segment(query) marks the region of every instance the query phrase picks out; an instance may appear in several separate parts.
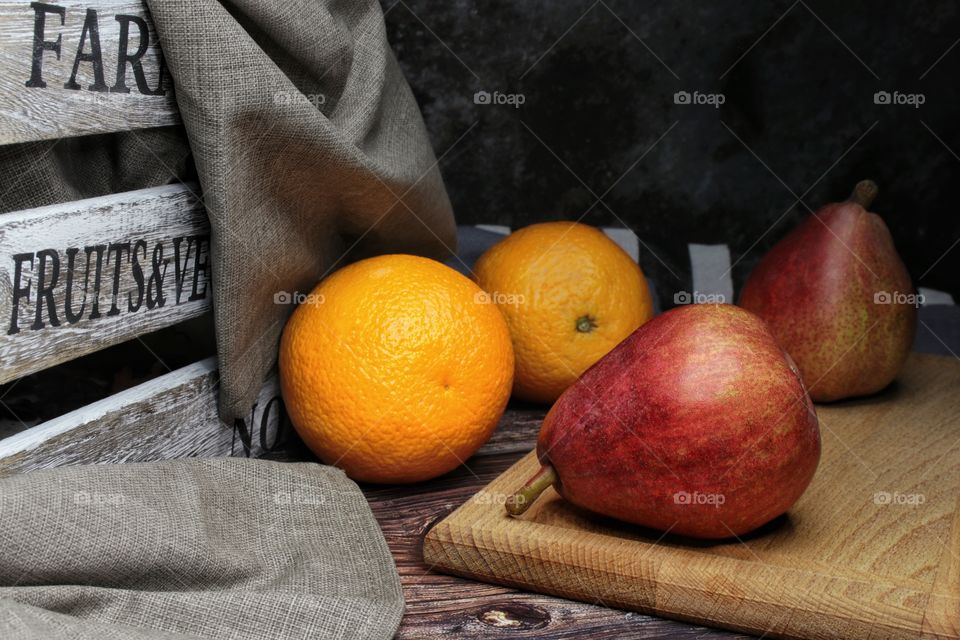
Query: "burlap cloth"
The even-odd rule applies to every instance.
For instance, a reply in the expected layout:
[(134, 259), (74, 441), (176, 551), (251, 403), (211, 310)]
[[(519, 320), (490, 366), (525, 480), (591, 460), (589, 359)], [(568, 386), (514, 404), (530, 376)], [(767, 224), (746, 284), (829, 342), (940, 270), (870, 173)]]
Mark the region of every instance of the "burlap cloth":
[(137, 464), (69, 467), (10, 476), (0, 480), (0, 638), (39, 640), (69, 638), (81, 640), (198, 638), (268, 640), (272, 639), (391, 638), (399, 624), (404, 604), (394, 564), (372, 513), (358, 488), (338, 470), (328, 466), (226, 458)]

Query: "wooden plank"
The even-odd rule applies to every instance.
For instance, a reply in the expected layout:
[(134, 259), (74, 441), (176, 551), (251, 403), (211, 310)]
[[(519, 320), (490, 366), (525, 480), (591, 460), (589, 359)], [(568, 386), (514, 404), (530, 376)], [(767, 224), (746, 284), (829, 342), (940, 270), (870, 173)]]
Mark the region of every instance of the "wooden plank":
[(951, 358), (913, 354), (895, 386), (875, 397), (819, 407), (824, 440), (823, 459), (812, 485), (787, 516), (741, 541), (699, 544), (593, 517), (567, 504), (551, 489), (520, 520), (507, 517), (501, 502), (538, 467), (533, 453), (528, 455), (428, 532), (424, 544), (425, 563), (458, 575), (580, 600), (774, 637), (831, 639), (848, 638), (960, 638), (960, 563), (956, 562), (960, 487), (960, 428), (955, 419), (960, 413), (960, 363)]
[(536, 439), (541, 424), (546, 413), (545, 409), (538, 407), (519, 407), (510, 406), (503, 415), (496, 429), (489, 439), (476, 453), (474, 457), (505, 454), (521, 454), (530, 451)]
[(26, 430), (0, 441), (0, 475), (65, 465), (133, 462), (192, 457), (211, 457), (246, 454), (244, 440), (249, 442), (249, 456), (269, 458), (273, 451), (282, 448), (292, 430), (285, 418), (276, 377), (272, 376), (264, 385), (247, 419), (242, 425), (227, 426), (218, 419), (216, 408), (217, 372), (215, 359), (211, 358), (177, 370)]
[(68, 1), (37, 3), (20, 0), (0, 0), (0, 116), (0, 144), (130, 130), (176, 124), (179, 119), (171, 78), (163, 65), (157, 36), (145, 5), (137, 0)]
[(209, 223), (202, 206), (184, 185), (164, 186), (0, 215), (0, 322), (0, 383), (5, 382), (207, 312), (211, 306), (209, 280)]

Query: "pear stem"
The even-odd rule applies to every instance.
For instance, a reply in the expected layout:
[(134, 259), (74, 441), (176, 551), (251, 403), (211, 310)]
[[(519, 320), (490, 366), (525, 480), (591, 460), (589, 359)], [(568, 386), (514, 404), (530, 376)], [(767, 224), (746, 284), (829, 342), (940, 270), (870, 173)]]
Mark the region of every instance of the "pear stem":
[(554, 484), (558, 477), (553, 467), (549, 464), (544, 464), (520, 489), (506, 500), (505, 507), (508, 514), (512, 516), (518, 516), (524, 513), (535, 500), (548, 488)]
[(848, 199), (848, 201), (857, 203), (865, 209), (868, 209), (878, 194), (879, 188), (877, 184), (872, 180), (867, 179), (861, 181), (856, 184), (853, 191)]

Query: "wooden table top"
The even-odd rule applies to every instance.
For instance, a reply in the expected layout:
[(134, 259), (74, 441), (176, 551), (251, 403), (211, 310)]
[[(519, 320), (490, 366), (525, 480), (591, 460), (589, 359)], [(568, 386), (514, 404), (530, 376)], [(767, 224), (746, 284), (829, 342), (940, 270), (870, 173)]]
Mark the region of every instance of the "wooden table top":
[(588, 604), (506, 588), (434, 572), (424, 562), (422, 552), (423, 539), (429, 529), (533, 448), (544, 410), (518, 407), (508, 409), (493, 437), (478, 453), (453, 472), (432, 481), (408, 487), (361, 485), (382, 529), (400, 574), (407, 608), (397, 638), (429, 639), (454, 635), (458, 638), (661, 638), (729, 639), (750, 637), (606, 607), (602, 602)]

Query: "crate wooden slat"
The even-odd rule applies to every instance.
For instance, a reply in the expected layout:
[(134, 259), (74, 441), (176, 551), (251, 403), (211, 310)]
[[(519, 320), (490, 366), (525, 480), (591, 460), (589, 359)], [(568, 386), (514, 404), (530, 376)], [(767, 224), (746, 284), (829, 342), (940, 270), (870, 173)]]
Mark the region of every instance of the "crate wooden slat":
[(819, 407), (824, 441), (823, 459), (811, 486), (787, 517), (740, 542), (693, 544), (591, 516), (565, 502), (550, 488), (521, 520), (507, 517), (501, 503), (539, 466), (532, 452), (428, 532), (423, 546), (426, 565), (462, 576), (570, 598), (773, 637), (825, 639), (868, 638), (901, 639), (960, 639), (960, 364), (955, 358), (913, 354), (894, 388), (873, 398)]
[[(216, 358), (210, 358), (171, 372), (29, 429), (0, 441), (0, 475), (65, 465), (134, 462), (191, 457), (212, 457), (245, 454), (242, 436), (218, 419), (216, 396), (218, 377)], [(285, 420), (276, 376), (271, 376), (264, 385), (243, 426), (251, 436), (249, 454), (256, 457), (265, 455), (289, 435), (289, 426)]]
[[(0, 322), (0, 382), (4, 382), (208, 312), (211, 306), (209, 283), (209, 223), (204, 210), (193, 194), (195, 187), (169, 185), (0, 215)], [(51, 321), (49, 300), (37, 293), (51, 284), (57, 326)], [(66, 291), (71, 291), (70, 308), (80, 318), (71, 324), (66, 312)], [(95, 295), (98, 262), (101, 270), (99, 296)], [(75, 253), (71, 281), (68, 277), (70, 253)], [(38, 305), (42, 322), (36, 325)], [(137, 310), (131, 311), (142, 293)], [(119, 294), (114, 308), (114, 290)], [(149, 309), (151, 296), (157, 302)], [(53, 271), (59, 271), (54, 285)], [(160, 305), (158, 290), (164, 295)], [(125, 250), (116, 246), (129, 243)], [(44, 282), (40, 281), (42, 264)]]
[[(99, 0), (95, 2), (56, 2), (35, 4), (22, 0), (0, 0), (0, 145), (90, 134), (133, 130), (175, 124), (180, 121), (169, 72), (161, 71), (161, 54), (157, 36), (144, 3), (137, 0)], [(140, 47), (141, 22), (147, 33), (147, 49), (138, 59), (145, 87), (138, 86), (133, 65), (127, 62), (123, 66), (124, 82), (118, 85), (118, 60), (122, 51), (121, 36), (124, 22), (127, 26), (126, 54), (135, 57)], [(95, 20), (97, 27), (103, 85), (98, 84), (93, 61), (80, 60), (74, 80), (77, 89), (65, 88), (70, 80), (83, 35), (83, 55), (93, 55), (92, 29), (84, 35), (84, 24), (92, 25)], [(59, 46), (59, 58), (52, 48)], [(39, 42), (39, 56), (35, 49)]]

